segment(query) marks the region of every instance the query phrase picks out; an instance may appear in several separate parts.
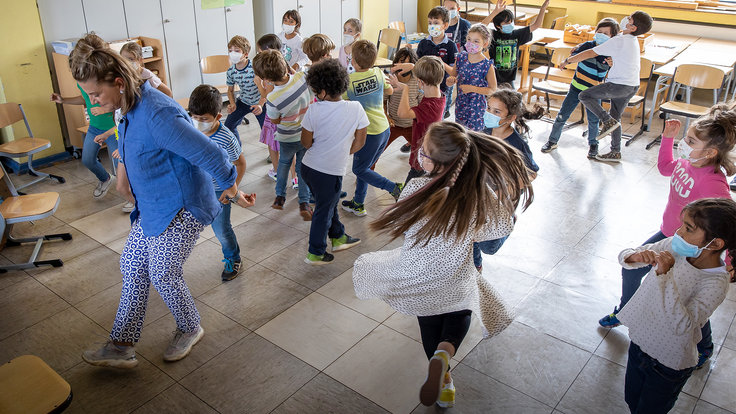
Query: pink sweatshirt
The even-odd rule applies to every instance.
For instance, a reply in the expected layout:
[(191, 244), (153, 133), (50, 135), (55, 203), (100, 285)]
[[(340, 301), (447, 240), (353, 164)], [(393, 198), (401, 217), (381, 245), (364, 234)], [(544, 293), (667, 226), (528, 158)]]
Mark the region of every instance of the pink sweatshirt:
[(725, 174), (721, 171), (715, 172), (713, 166), (693, 167), (688, 160), (682, 159), (675, 160), (673, 154), (674, 139), (663, 136), (658, 157), (658, 170), (664, 176), (671, 176), (668, 202), (664, 211), (661, 231), (667, 237), (672, 237), (681, 224), (680, 214), (685, 205), (693, 201), (705, 198), (731, 198), (728, 184)]

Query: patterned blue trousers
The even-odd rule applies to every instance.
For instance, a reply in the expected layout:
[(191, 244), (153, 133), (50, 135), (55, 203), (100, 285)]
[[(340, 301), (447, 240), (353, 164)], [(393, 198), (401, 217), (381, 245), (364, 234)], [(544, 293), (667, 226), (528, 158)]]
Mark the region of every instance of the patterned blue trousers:
[(182, 209), (174, 218), (165, 231), (158, 236), (146, 237), (140, 225), (140, 218), (134, 222), (120, 258), (120, 267), (123, 278), (123, 283), (119, 306), (110, 336), (111, 340), (121, 342), (138, 342), (143, 325), (148, 301), (150, 284), (152, 283), (173, 315), (177, 324), (177, 328), (183, 332), (192, 332), (199, 326), (200, 318), (193, 299), (183, 278), (183, 266), (204, 227), (190, 212)]

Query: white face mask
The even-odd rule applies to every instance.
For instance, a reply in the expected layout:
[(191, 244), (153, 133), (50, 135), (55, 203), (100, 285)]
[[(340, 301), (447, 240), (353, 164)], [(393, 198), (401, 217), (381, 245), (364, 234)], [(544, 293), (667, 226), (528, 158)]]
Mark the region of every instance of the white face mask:
[(691, 155), (694, 149), (688, 145), (684, 139), (679, 142), (677, 150), (678, 150), (678, 155), (683, 159), (688, 160), (692, 164), (708, 158), (707, 156), (698, 158), (692, 158)]
[(204, 133), (205, 133), (211, 130), (214, 123), (212, 122), (202, 122), (192, 119), (193, 125), (200, 131)]
[(296, 27), (295, 25), (290, 25), (283, 23), (282, 25), (282, 29), (285, 34), (289, 34), (293, 33)]
[(229, 52), (228, 56), (231, 63), (234, 64), (238, 63), (243, 57), (243, 53), (237, 52)]
[(343, 44), (346, 45), (350, 45), (355, 41), (355, 37), (353, 35), (347, 34), (343, 34)]
[(442, 29), (442, 26), (437, 24), (432, 24), (428, 26), (428, 29), (430, 36), (434, 37), (438, 37), (442, 35), (444, 33)]
[(626, 30), (627, 26), (630, 22), (630, 20), (628, 16), (626, 17), (625, 17), (621, 20), (620, 25), (621, 31)]

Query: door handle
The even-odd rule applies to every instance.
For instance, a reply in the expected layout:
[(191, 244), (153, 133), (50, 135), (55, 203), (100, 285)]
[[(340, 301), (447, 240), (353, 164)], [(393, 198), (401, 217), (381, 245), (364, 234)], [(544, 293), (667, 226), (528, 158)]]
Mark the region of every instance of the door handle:
[(164, 18), (163, 23), (169, 23), (172, 21), (169, 19), (165, 19)]
[(229, 7), (228, 7), (224, 10), (227, 12), (231, 12), (233, 10)]

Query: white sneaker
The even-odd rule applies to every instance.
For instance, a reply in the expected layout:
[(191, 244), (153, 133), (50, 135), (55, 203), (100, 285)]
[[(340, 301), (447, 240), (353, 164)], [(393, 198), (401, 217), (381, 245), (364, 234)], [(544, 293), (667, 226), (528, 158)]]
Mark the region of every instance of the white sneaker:
[(127, 213), (131, 213), (135, 208), (135, 204), (131, 202), (126, 202), (122, 208), (122, 212)]
[(204, 329), (199, 325), (196, 330), (190, 333), (184, 333), (177, 329), (174, 337), (165, 352), (164, 351), (163, 360), (171, 362), (181, 360), (189, 354), (192, 348), (204, 335)]
[(103, 347), (97, 350), (88, 350), (83, 352), (82, 357), (84, 361), (92, 365), (122, 368), (134, 368), (138, 363), (133, 346), (120, 346), (116, 345), (111, 341), (107, 341)]
[(112, 183), (112, 176), (110, 176), (106, 181), (102, 182), (102, 181), (98, 182), (97, 186), (93, 192), (93, 197), (97, 199), (104, 197), (107, 193)]
[(267, 174), (267, 175), (275, 181), (277, 181), (277, 171), (273, 169), (270, 169)]
[(298, 190), (299, 188), (298, 178), (293, 178), (292, 183), (292, 187), (294, 190)]

